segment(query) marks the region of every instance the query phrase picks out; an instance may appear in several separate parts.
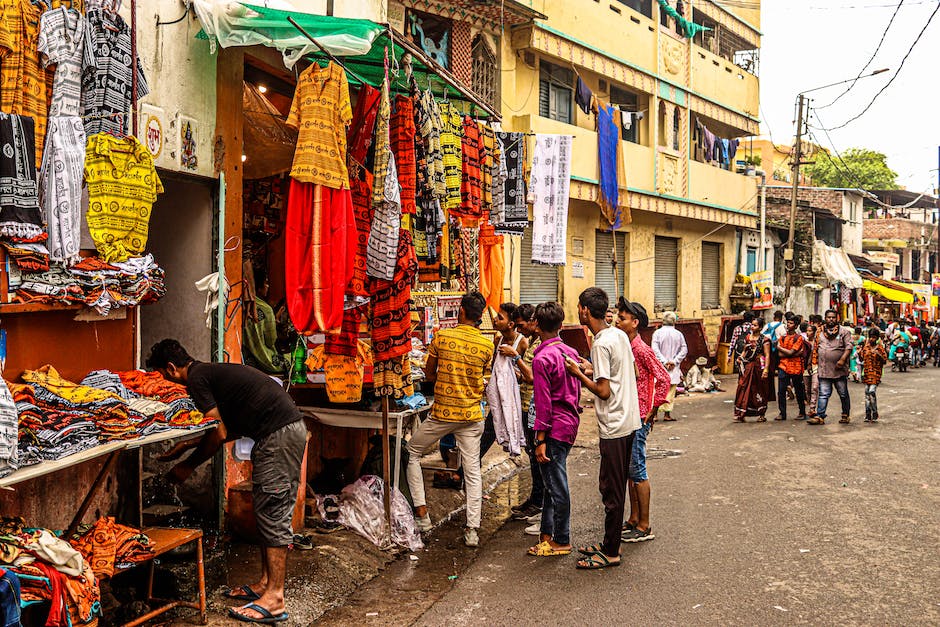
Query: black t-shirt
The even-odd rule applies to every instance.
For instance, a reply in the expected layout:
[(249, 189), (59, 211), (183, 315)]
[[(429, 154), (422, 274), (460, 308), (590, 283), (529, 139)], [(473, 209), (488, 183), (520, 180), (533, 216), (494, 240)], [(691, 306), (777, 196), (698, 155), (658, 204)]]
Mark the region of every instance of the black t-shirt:
[(217, 408), (229, 436), (246, 436), (257, 441), (279, 429), (302, 419), (302, 415), (290, 397), (277, 382), (267, 375), (251, 367), (239, 364), (194, 362), (188, 367), (187, 388), (198, 409), (205, 413)]

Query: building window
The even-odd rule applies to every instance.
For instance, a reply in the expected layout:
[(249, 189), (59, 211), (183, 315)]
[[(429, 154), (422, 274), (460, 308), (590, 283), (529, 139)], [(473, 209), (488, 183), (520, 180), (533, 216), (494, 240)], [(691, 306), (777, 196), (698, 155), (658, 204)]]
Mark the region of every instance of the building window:
[(648, 18), (652, 19), (652, 5), (655, 0), (618, 0), (618, 2), (643, 15)]
[(673, 111), (673, 135), (672, 140), (673, 144), (672, 149), (678, 151), (680, 147), (680, 109), (677, 105)]
[(720, 260), (721, 244), (712, 242), (703, 242), (701, 254), (701, 309), (718, 309), (721, 305), (721, 265)]
[(446, 69), (451, 69), (451, 44), (453, 25), (451, 20), (438, 16), (409, 9), (406, 20), (409, 35), (413, 42), (417, 45), (431, 58)]
[(750, 275), (757, 271), (758, 249), (754, 247), (747, 246), (746, 251), (745, 274)]
[(573, 124), (574, 71), (540, 60), (539, 103), (539, 116), (569, 124)]
[(678, 239), (674, 238), (656, 236), (654, 246), (654, 311), (664, 311), (676, 309), (678, 302)]
[(639, 112), (639, 95), (622, 88), (611, 86), (610, 89), (610, 103), (618, 106), (622, 113), (624, 123), (622, 129), (622, 139), (634, 143), (639, 143), (639, 124), (640, 120), (635, 116), (629, 114)]
[(911, 251), (911, 273), (909, 278), (913, 281), (918, 282), (921, 280), (921, 251), (914, 250), (916, 251)]
[(472, 86), (474, 91), (488, 104), (499, 110), (497, 95), (499, 73), (496, 56), (483, 36), (479, 35), (474, 40), (472, 46)]

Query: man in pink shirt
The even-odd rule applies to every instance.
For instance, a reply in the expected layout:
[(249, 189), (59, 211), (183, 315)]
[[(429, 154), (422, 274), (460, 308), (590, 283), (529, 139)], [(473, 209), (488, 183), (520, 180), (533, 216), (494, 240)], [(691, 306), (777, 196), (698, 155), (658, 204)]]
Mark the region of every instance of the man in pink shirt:
[(630, 467), (630, 493), (631, 513), (623, 528), (622, 541), (630, 543), (646, 541), (654, 539), (649, 520), (649, 510), (651, 490), (646, 467), (646, 441), (660, 406), (666, 402), (670, 386), (670, 376), (651, 348), (640, 338), (639, 331), (648, 325), (649, 320), (647, 312), (641, 304), (628, 301), (622, 297), (618, 300), (618, 318), (616, 324), (630, 339), (634, 357), (640, 412), (643, 422), (641, 428), (635, 432)]

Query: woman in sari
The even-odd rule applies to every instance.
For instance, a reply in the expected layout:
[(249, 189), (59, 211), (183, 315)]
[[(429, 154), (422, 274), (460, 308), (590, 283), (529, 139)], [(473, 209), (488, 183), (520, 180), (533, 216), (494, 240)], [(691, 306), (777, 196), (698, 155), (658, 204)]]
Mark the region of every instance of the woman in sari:
[(745, 337), (743, 349), (738, 359), (739, 379), (735, 399), (734, 422), (745, 422), (745, 416), (757, 416), (757, 422), (766, 422), (765, 415), (769, 402), (776, 399), (770, 377), (770, 344), (767, 337), (761, 334), (761, 320), (757, 318), (752, 320), (749, 332)]

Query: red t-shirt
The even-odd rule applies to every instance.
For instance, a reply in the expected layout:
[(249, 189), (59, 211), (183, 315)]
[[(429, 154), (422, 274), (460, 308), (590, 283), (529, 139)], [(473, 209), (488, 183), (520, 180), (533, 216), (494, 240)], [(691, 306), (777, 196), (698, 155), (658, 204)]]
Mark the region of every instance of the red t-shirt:
[(781, 337), (777, 342), (778, 348), (782, 348), (796, 351), (796, 355), (789, 357), (785, 357), (781, 356), (779, 360), (779, 368), (789, 375), (799, 375), (803, 373), (804, 367), (802, 352), (804, 341), (803, 337), (798, 333), (788, 334)]

